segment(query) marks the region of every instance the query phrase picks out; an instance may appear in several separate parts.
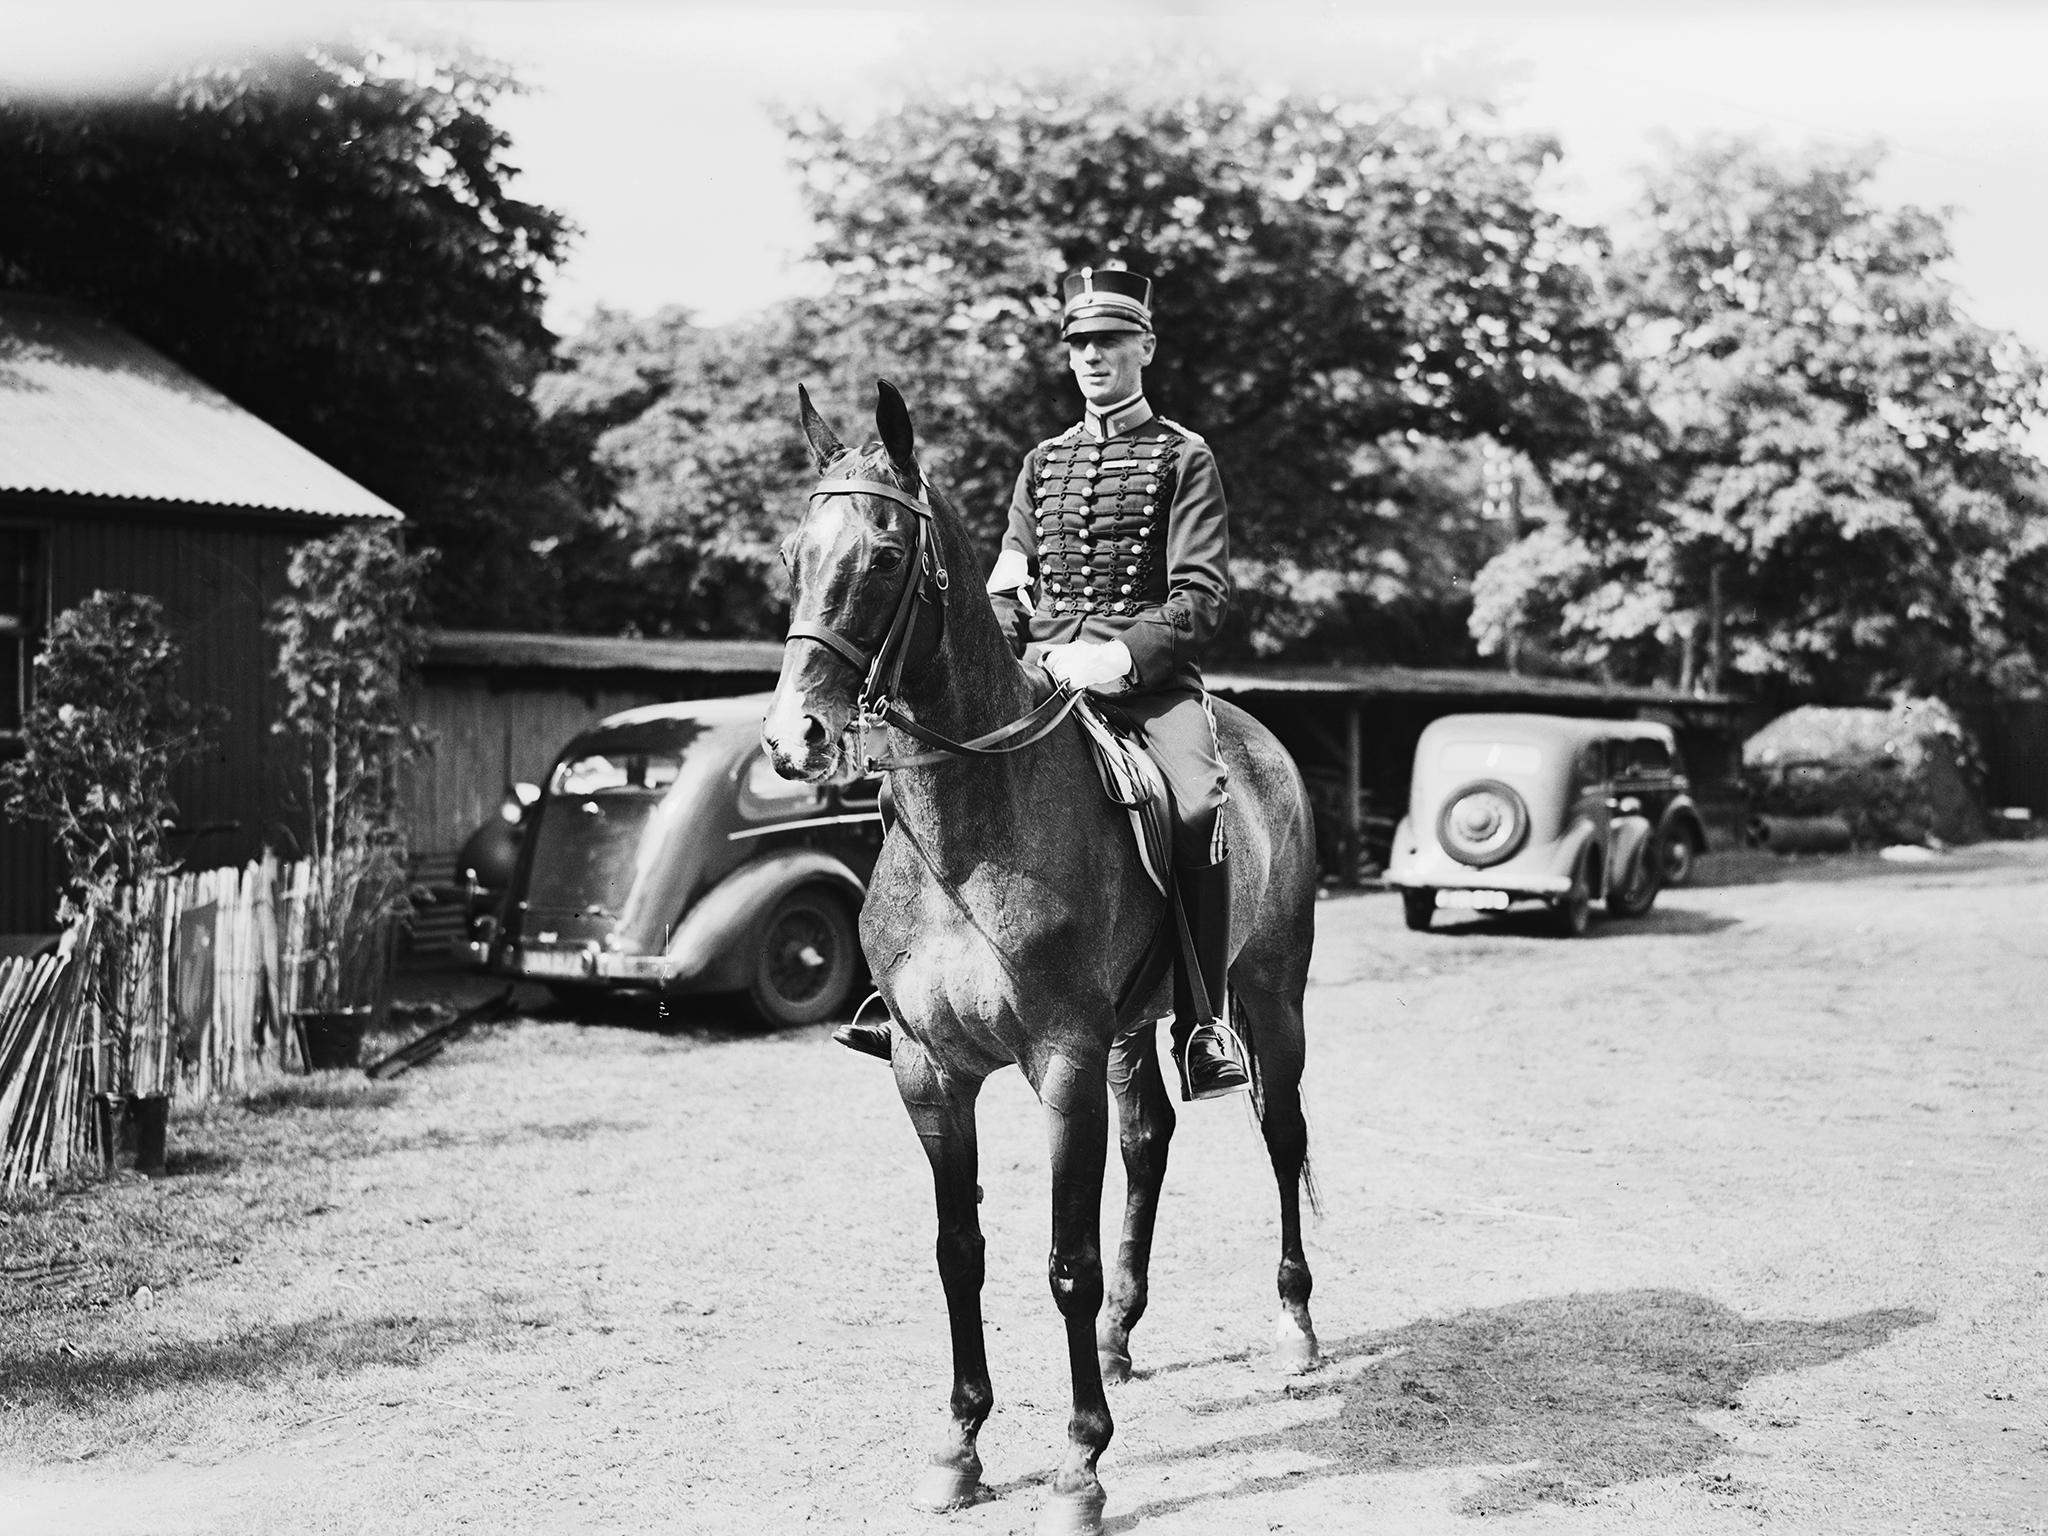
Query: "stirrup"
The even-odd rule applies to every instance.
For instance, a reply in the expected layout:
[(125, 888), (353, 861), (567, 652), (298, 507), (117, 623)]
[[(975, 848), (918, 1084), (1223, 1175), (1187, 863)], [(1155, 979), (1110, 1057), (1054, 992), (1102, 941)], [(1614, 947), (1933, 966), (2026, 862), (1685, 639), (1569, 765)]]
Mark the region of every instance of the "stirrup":
[(1244, 1065), (1244, 1044), (1229, 1024), (1220, 1018), (1194, 1028), (1184, 1041), (1175, 1041), (1175, 1053), (1180, 1074), (1183, 1103), (1216, 1098), (1248, 1090), (1251, 1079)]
[[(858, 1008), (852, 1020), (832, 1031), (831, 1039), (849, 1049), (876, 1057), (886, 1062), (892, 1060), (892, 1023), (880, 993), (877, 989)], [(862, 1018), (873, 1004), (882, 1003), (882, 1023), (863, 1023)]]

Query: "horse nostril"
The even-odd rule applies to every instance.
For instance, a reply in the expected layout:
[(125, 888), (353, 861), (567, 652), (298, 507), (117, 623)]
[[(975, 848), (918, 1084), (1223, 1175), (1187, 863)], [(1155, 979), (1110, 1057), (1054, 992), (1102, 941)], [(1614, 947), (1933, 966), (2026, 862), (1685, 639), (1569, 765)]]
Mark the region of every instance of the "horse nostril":
[(828, 739), (826, 726), (820, 718), (814, 715), (805, 715), (804, 741), (807, 747), (815, 747), (824, 745)]

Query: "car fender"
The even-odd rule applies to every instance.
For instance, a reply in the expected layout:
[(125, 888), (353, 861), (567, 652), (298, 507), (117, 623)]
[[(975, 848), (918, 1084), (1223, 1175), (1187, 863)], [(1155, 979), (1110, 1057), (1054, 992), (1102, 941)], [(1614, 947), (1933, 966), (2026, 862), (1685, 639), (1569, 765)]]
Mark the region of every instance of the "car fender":
[(1648, 855), (1653, 829), (1648, 819), (1639, 815), (1616, 816), (1610, 827), (1610, 852), (1606, 883), (1608, 889), (1626, 892), (1637, 862)]
[(1388, 883), (1401, 884), (1413, 875), (1413, 868), (1419, 861), (1420, 850), (1416, 847), (1411, 817), (1403, 815), (1397, 823), (1390, 846), (1389, 866), (1385, 876)]
[(865, 896), (865, 885), (844, 861), (814, 849), (788, 849), (751, 861), (725, 878), (690, 908), (664, 951), (670, 969), (666, 985), (674, 989), (709, 990), (735, 989), (747, 985), (757, 936), (775, 905), (792, 891), (812, 883), (829, 887), (844, 897), (856, 915)]
[[(1580, 859), (1597, 834), (1595, 823), (1588, 817), (1582, 814), (1575, 818), (1562, 835), (1551, 844), (1547, 862), (1550, 873), (1569, 878), (1577, 867)], [(1596, 888), (1591, 894), (1596, 898), (1601, 894)]]

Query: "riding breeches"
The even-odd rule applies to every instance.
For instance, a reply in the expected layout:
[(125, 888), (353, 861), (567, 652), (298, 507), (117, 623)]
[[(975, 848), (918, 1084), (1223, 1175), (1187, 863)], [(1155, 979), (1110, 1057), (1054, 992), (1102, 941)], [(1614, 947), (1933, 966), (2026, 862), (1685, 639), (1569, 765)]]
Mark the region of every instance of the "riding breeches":
[(1214, 864), (1224, 853), (1220, 813), (1227, 800), (1227, 773), (1221, 757), (1214, 720), (1205, 692), (1184, 688), (1173, 688), (1117, 697), (1111, 701), (1116, 712), (1126, 717), (1166, 778), (1175, 810), (1174, 857), (1183, 868)]

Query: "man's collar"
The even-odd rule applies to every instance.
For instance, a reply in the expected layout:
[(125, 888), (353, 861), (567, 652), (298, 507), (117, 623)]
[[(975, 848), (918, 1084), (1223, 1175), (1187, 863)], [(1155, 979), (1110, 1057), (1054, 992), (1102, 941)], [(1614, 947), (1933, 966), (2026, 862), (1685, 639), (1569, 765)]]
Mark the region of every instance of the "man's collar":
[(1121, 401), (1099, 408), (1091, 404), (1086, 409), (1083, 425), (1084, 432), (1094, 440), (1105, 441), (1132, 430), (1153, 419), (1154, 413), (1141, 389)]

